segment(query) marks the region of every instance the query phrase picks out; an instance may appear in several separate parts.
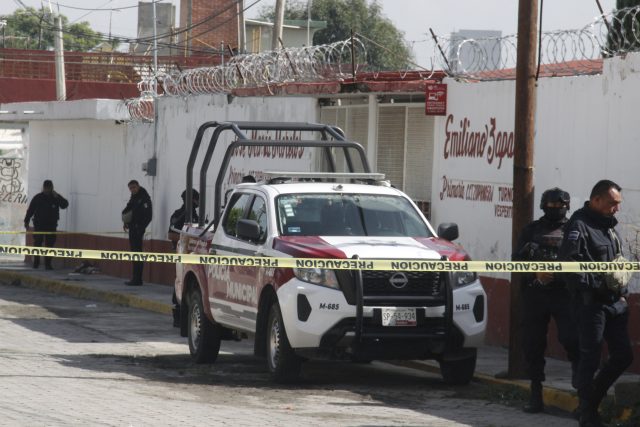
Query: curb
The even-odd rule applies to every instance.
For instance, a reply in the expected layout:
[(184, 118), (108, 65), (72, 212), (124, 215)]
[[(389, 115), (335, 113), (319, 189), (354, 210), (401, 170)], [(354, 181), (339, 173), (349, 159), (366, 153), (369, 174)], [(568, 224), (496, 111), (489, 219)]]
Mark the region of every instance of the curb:
[[(571, 414), (578, 406), (579, 400), (575, 392), (569, 391), (547, 386), (543, 386), (543, 397), (544, 405), (556, 408)], [(516, 387), (529, 392), (529, 382), (524, 380), (513, 380), (496, 378), (491, 375), (476, 372), (473, 379), (478, 382), (490, 385), (496, 385)], [(436, 362), (426, 361), (395, 361), (390, 363), (398, 366), (402, 366), (427, 372), (439, 374), (440, 369)], [(623, 404), (619, 407), (620, 415), (611, 421), (623, 422), (627, 421), (632, 414), (632, 409)]]
[(28, 288), (44, 290), (56, 294), (62, 294), (83, 299), (96, 299), (101, 301), (145, 310), (157, 313), (170, 315), (172, 312), (172, 305), (153, 301), (134, 295), (130, 295), (123, 293), (96, 289), (71, 282), (53, 279), (36, 277), (12, 271), (0, 270), (0, 279), (9, 282), (16, 282)]
[[(578, 405), (578, 397), (572, 392), (546, 386), (543, 386), (543, 398), (545, 406), (551, 406), (569, 413), (573, 412)], [(518, 380), (499, 379), (487, 374), (475, 372), (474, 376), (474, 380), (481, 383), (492, 385), (513, 386), (528, 391), (529, 387), (528, 381)], [(394, 364), (431, 373), (440, 373), (440, 368), (436, 363), (428, 361), (423, 362), (413, 361), (398, 361), (392, 363)]]

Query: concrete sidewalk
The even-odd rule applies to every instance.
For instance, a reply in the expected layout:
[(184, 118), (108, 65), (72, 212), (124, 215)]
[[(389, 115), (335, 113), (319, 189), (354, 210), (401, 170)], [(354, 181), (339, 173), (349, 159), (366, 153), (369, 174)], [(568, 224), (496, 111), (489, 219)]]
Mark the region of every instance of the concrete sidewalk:
[[(35, 270), (20, 262), (13, 263), (0, 263), (0, 283), (12, 283), (81, 298), (94, 299), (164, 314), (171, 315), (171, 299), (173, 288), (165, 285), (146, 283), (140, 287), (132, 287), (124, 285), (124, 279), (100, 274), (82, 274), (67, 270)], [(579, 402), (571, 385), (571, 371), (569, 362), (548, 358), (545, 369), (547, 380), (544, 385), (544, 398), (546, 406), (553, 406), (568, 412), (573, 411)], [(514, 386), (528, 390), (528, 381), (496, 378), (496, 374), (506, 371), (508, 364), (508, 351), (504, 347), (484, 346), (479, 350), (475, 376), (478, 381), (491, 384)], [(637, 401), (637, 394), (640, 390), (640, 375), (626, 374), (616, 384), (616, 389), (624, 390), (623, 395), (635, 394), (631, 402)], [(440, 371), (435, 361), (412, 361), (399, 363), (405, 366), (428, 371)], [(628, 405), (629, 398), (620, 397), (615, 400), (624, 406)], [(626, 410), (627, 417), (631, 411)], [(172, 322), (169, 317), (166, 322)]]

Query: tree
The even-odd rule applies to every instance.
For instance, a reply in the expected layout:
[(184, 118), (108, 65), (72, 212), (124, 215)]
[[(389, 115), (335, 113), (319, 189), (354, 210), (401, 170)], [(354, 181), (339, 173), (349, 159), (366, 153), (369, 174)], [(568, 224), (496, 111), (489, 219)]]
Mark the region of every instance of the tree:
[[(6, 16), (5, 43), (6, 47), (29, 49), (40, 49), (49, 50), (53, 49), (56, 29), (53, 15), (47, 10), (43, 8), (39, 10), (29, 7), (25, 9), (18, 9), (13, 14)], [(69, 24), (66, 16), (62, 15), (64, 48), (70, 51), (86, 51), (96, 46), (101, 40), (100, 34), (91, 29), (89, 23), (85, 21), (77, 23)]]
[[(607, 36), (607, 46), (605, 54), (606, 57), (621, 53), (640, 50), (640, 0), (616, 0), (616, 9), (613, 14), (611, 22), (608, 28), (609, 32)], [(635, 8), (630, 10), (627, 8)]]
[[(379, 3), (375, 0), (369, 4), (366, 0), (312, 0), (311, 11), (312, 20), (327, 21), (327, 27), (314, 33), (313, 44), (327, 44), (348, 39), (351, 35), (351, 30), (363, 36), (361, 40), (366, 44), (368, 65), (374, 69), (391, 69), (395, 70), (408, 68), (408, 61), (413, 60), (410, 48), (404, 39), (404, 33), (396, 28), (382, 13), (382, 9)], [(307, 0), (289, 0), (286, 5), (285, 14), (285, 19), (296, 20), (307, 20)], [(263, 7), (260, 12), (260, 19), (273, 22), (274, 12), (273, 8)]]

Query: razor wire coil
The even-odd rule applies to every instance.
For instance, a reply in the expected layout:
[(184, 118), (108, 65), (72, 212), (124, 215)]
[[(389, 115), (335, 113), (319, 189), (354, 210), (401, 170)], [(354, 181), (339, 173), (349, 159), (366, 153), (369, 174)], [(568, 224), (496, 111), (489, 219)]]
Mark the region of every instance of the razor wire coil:
[[(225, 65), (182, 70), (166, 68), (143, 79), (138, 85), (142, 97), (125, 101), (133, 120), (153, 121), (153, 99), (149, 100), (149, 94), (156, 93), (157, 86), (163, 89), (164, 95), (180, 97), (205, 94), (229, 93), (240, 88), (270, 87), (293, 82), (314, 82), (326, 80), (343, 80), (363, 71), (381, 71), (371, 69), (367, 61), (367, 48), (390, 48), (378, 46), (363, 36), (328, 44), (233, 56)], [(540, 62), (543, 75), (552, 76), (595, 74), (601, 73), (603, 58), (640, 50), (640, 6), (616, 10), (609, 14), (596, 17), (592, 22), (580, 29), (542, 32), (540, 43)], [(481, 80), (514, 79), (517, 56), (517, 35), (506, 36), (481, 38), (439, 37), (437, 41), (427, 38), (431, 76), (436, 68), (442, 70), (449, 76), (458, 79)]]

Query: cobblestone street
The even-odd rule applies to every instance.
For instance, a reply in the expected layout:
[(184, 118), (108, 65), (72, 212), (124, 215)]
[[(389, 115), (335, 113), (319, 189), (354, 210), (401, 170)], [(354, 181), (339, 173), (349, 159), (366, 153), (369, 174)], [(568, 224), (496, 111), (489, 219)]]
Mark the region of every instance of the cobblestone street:
[(483, 398), (487, 386), (475, 383), (465, 388), (446, 387), (437, 375), (382, 363), (360, 364), (325, 362), (311, 362), (304, 365), (302, 384), (282, 388), (270, 383), (262, 361), (253, 357), (250, 342), (224, 343), (218, 361), (213, 365), (196, 365), (191, 362), (186, 342), (171, 326), (169, 317), (130, 308), (61, 296), (3, 284), (0, 288), (0, 377), (0, 425), (13, 426), (113, 425), (118, 426), (201, 425), (240, 425), (281, 426), (285, 425), (352, 426), (415, 425), (426, 426), (564, 426), (578, 424), (564, 415), (526, 415), (517, 408), (490, 402)]

